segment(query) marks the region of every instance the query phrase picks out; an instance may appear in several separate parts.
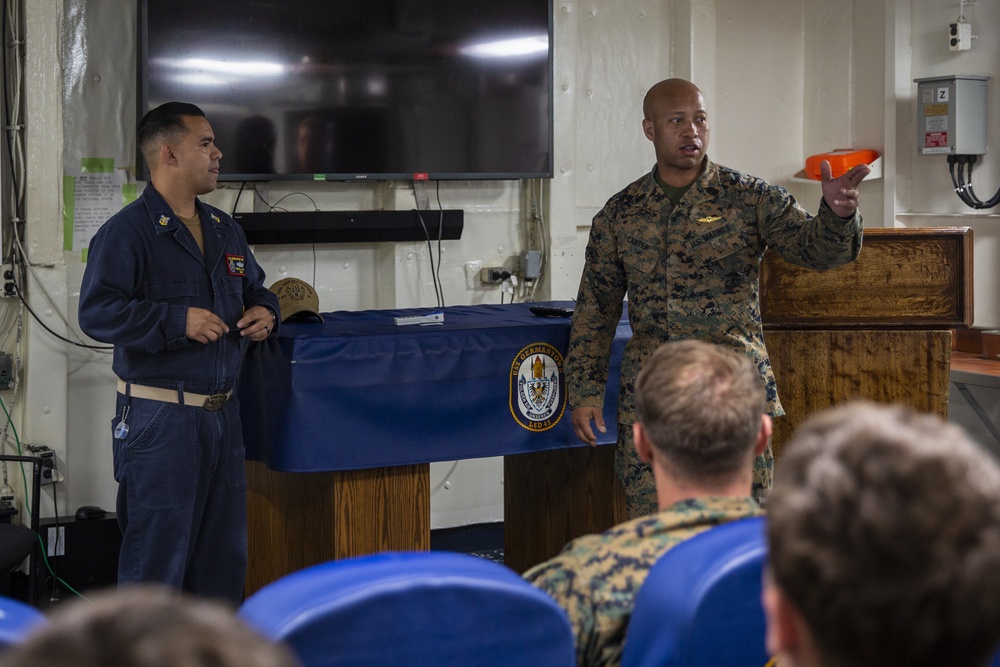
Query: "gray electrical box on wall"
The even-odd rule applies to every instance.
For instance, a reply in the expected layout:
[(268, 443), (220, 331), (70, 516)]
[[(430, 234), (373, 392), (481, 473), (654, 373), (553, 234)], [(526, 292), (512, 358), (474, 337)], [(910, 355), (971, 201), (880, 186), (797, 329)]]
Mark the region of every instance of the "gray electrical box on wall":
[(922, 155), (981, 155), (986, 153), (986, 118), (987, 84), (989, 77), (957, 75), (916, 79), (918, 85), (917, 98), (918, 115), (917, 138), (918, 153)]

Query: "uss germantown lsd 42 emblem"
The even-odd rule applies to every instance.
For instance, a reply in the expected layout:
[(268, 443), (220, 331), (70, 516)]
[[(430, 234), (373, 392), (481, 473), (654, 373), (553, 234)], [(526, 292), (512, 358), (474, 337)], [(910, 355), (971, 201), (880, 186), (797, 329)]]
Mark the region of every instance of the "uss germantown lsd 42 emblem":
[(510, 407), (512, 415), (517, 423), (524, 428), (536, 432), (546, 431), (558, 423), (565, 409), (565, 393), (563, 389), (563, 355), (554, 347), (546, 343), (534, 343), (523, 348), (516, 356), (511, 366), (510, 379)]

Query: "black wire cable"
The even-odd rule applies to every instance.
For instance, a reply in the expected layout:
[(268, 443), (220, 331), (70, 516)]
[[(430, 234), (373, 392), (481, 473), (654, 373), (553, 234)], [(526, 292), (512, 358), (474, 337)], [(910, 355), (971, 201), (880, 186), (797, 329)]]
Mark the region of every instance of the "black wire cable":
[(435, 265), (434, 254), (430, 234), (419, 209), (413, 209), (424, 232), (430, 258), (431, 272), (438, 307), (444, 307), (443, 298), (443, 292), (440, 288), (437, 273), (435, 269)]
[(437, 242), (438, 258), (436, 267), (430, 233), (419, 209), (413, 209), (423, 230), (427, 244), (431, 267), (431, 272), (437, 304), (438, 306), (443, 308), (445, 304), (443, 289), (443, 282), (440, 277), (440, 270), (443, 260), (442, 249), (441, 245), (443, 236), (443, 208), (440, 198), (440, 182), (435, 180), (436, 188), (436, 193), (439, 210), (439, 218)]
[(440, 286), (440, 301), (441, 307), (444, 307), (443, 280), (441, 280), (440, 273), (441, 266), (443, 259), (442, 248), (443, 226), (443, 207), (440, 196), (440, 181), (435, 181), (436, 189), (436, 198), (439, 209), (439, 219), (437, 244), (439, 261), (438, 260), (437, 273), (438, 283)]
[(964, 199), (970, 206), (974, 206), (979, 200), (975, 195), (971, 181), (972, 165), (976, 160), (975, 156), (964, 155), (959, 158), (959, 178), (960, 182), (963, 186)]
[(977, 155), (969, 155), (967, 163), (968, 181), (968, 189), (970, 196), (973, 201), (981, 203), (981, 208), (991, 208), (1000, 204), (1000, 189), (990, 198), (984, 202), (980, 202), (973, 189), (972, 178), (972, 169), (977, 160)]
[(270, 212), (278, 210), (283, 211), (287, 211), (287, 209), (277, 206), (283, 201), (288, 198), (296, 195), (300, 195), (305, 197), (309, 200), (313, 207), (314, 211), (318, 212), (320, 210), (313, 198), (306, 193), (301, 191), (296, 191), (285, 194), (273, 204), (268, 204), (265, 200), (264, 202), (268, 207), (268, 211)]
[(231, 217), (235, 216), (240, 198), (243, 191), (248, 181), (242, 181), (239, 189), (230, 215)]
[(16, 295), (21, 303), (27, 310), (36, 322), (46, 331), (53, 336), (62, 341), (84, 349), (103, 351), (110, 351), (115, 348), (112, 346), (100, 346), (81, 343), (67, 338), (54, 331), (43, 322), (32, 309), (23, 296), (20, 287), (16, 281), (12, 281)]
[(975, 193), (972, 182), (973, 168), (978, 158), (976, 155), (948, 155), (949, 170), (955, 192), (963, 202), (971, 208), (980, 209), (992, 208), (1000, 204), (1000, 189), (990, 198), (986, 202), (981, 201)]
[[(52, 484), (53, 509), (55, 517), (55, 548), (52, 550), (53, 554), (58, 554), (63, 531), (60, 530), (58, 505), (58, 494), (56, 486), (56, 481), (53, 477)], [(46, 566), (53, 578), (51, 588), (48, 592), (51, 602), (55, 597), (58, 583), (60, 579), (51, 563), (46, 558)], [(56, 470), (53, 466), (52, 471)]]
[(956, 160), (954, 155), (949, 155), (947, 160), (954, 191), (961, 197), (961, 189), (959, 185), (958, 177), (956, 171), (957, 160)]

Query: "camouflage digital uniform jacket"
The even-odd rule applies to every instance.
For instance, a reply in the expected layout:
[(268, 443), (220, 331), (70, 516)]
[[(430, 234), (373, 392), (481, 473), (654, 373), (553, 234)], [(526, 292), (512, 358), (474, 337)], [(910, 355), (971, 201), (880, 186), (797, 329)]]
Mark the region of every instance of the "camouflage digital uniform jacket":
[(718, 524), (763, 513), (751, 498), (710, 497), (681, 501), (655, 514), (625, 522), (599, 535), (588, 535), (573, 540), (555, 557), (532, 568), (523, 575), (526, 580), (550, 594), (567, 613), (575, 636), (578, 665), (592, 667), (620, 664), (624, 638), (634, 605), (635, 597), (649, 570), (659, 557), (675, 545)]
[(849, 221), (839, 218), (822, 201), (816, 217), (805, 211), (785, 189), (707, 160), (704, 171), (672, 209), (651, 171), (612, 197), (593, 220), (577, 302), (574, 309), (565, 371), (570, 408), (603, 406), (611, 346), (627, 292), (632, 336), (626, 346), (622, 361), (618, 422), (625, 425), (635, 422), (633, 392), (635, 379), (644, 359), (662, 343), (691, 337), (744, 350), (760, 371), (766, 383), (769, 413), (774, 417), (783, 414), (764, 342), (760, 315), (758, 276), (761, 257), (768, 246), (790, 263), (816, 269), (832, 268), (857, 259), (862, 243), (862, 218), (857, 211)]

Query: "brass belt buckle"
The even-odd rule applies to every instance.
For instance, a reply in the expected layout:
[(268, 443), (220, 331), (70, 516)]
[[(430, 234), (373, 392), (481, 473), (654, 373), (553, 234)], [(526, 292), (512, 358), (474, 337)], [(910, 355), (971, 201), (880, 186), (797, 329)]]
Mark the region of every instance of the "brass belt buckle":
[(208, 396), (205, 400), (203, 406), (207, 411), (215, 411), (220, 409), (227, 401), (230, 396), (226, 393), (216, 393)]

